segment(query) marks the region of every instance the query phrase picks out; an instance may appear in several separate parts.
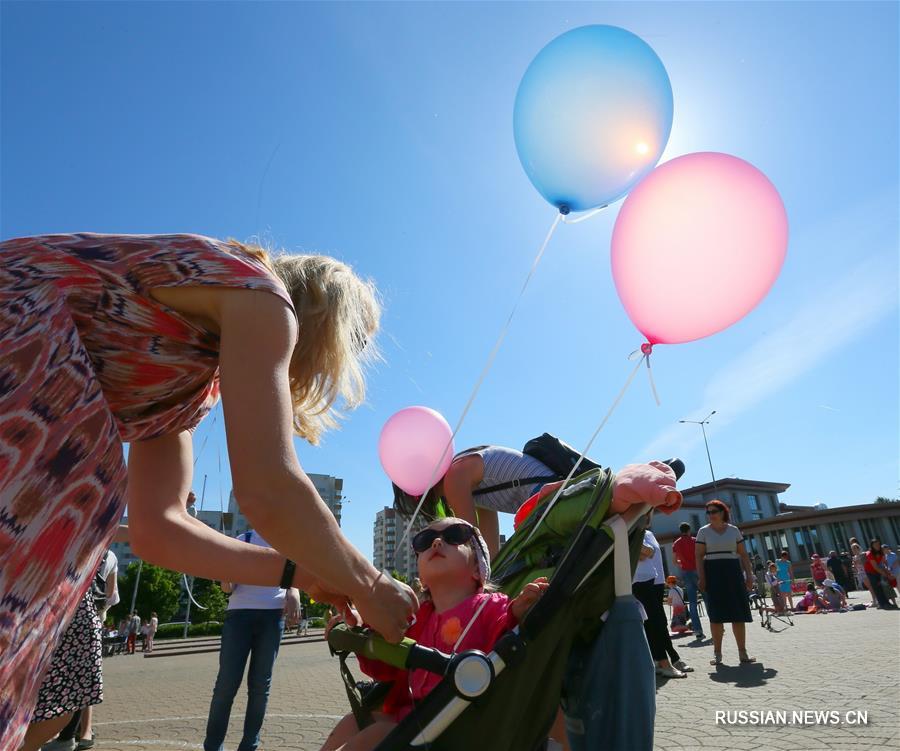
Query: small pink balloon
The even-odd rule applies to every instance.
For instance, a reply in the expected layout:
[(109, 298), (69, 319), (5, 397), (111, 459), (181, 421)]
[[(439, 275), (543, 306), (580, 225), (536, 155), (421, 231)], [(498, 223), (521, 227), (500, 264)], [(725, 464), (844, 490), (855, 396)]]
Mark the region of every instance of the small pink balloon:
[(619, 212), (613, 231), (611, 257), (612, 271), (617, 291), (629, 317), (651, 345), (681, 343), (706, 337), (736, 323), (763, 299), (779, 274), (786, 254), (788, 235), (787, 217), (780, 195), (766, 176), (747, 161), (725, 154), (708, 152), (684, 155), (659, 166), (630, 193)]
[(411, 406), (397, 412), (387, 420), (380, 434), (378, 448), (380, 460), (387, 475), (393, 482), (408, 494), (418, 496), (424, 493), (432, 483), (436, 483), (448, 470), (453, 457), (452, 430), (442, 415), (435, 410), (422, 406)]

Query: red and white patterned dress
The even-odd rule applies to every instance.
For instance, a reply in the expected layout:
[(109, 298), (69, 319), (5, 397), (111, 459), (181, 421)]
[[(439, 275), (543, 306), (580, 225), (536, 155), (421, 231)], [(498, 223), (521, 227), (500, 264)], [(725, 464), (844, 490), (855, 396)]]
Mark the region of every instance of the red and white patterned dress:
[(152, 288), (202, 285), (265, 290), (292, 304), (284, 287), (261, 262), (229, 243), (194, 235), (101, 235), (84, 233), (21, 238), (0, 243), (0, 751), (17, 748), (29, 721), (36, 693), (56, 642), (88, 586), (124, 510), (126, 471), (121, 443), (144, 440), (196, 427), (218, 400), (218, 337), (150, 297)]

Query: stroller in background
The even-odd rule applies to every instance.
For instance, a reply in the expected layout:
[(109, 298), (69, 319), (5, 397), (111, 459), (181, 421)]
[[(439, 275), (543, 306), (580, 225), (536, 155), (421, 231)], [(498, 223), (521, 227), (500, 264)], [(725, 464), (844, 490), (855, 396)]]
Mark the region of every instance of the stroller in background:
[[(379, 707), (390, 686), (356, 682), (345, 661), (352, 651), (400, 668), (429, 670), (445, 678), (377, 747), (377, 751), (398, 751), (424, 748), (454, 750), (477, 744), (477, 748), (523, 751), (543, 748), (559, 706), (565, 669), (573, 643), (592, 644), (602, 627), (602, 617), (615, 599), (612, 555), (615, 535), (606, 517), (611, 502), (614, 476), (609, 470), (594, 469), (575, 478), (544, 519), (540, 520), (552, 496), (545, 498), (524, 521), (493, 562), (493, 581), (503, 593), (515, 597), (525, 584), (542, 575), (550, 578), (550, 585), (536, 605), (524, 617), (518, 627), (502, 636), (488, 655), (472, 649), (451, 656), (406, 639), (394, 646), (373, 633), (337, 625), (328, 636), (331, 650), (341, 658), (341, 671), (353, 711), (360, 728), (371, 722), (371, 711)], [(620, 516), (628, 530), (628, 555), (633, 573), (643, 539), (643, 519), (648, 506), (634, 506)], [(679, 477), (685, 467), (674, 459), (671, 464)]]
[[(761, 627), (765, 628), (774, 633), (779, 633), (794, 625), (790, 609), (784, 606), (783, 598), (778, 591), (774, 593), (772, 606), (767, 605), (765, 596), (759, 592), (758, 586), (749, 596), (751, 608), (756, 609), (759, 615)], [(776, 625), (781, 625), (781, 628), (776, 628)]]

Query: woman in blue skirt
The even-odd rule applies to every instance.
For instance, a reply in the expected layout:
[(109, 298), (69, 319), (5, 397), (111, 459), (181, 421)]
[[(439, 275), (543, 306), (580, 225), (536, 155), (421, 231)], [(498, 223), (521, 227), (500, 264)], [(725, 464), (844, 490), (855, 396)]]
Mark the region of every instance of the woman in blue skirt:
[(696, 557), (700, 590), (704, 592), (714, 646), (714, 658), (710, 664), (717, 665), (722, 662), (722, 645), (725, 623), (731, 623), (741, 663), (748, 664), (756, 661), (746, 651), (746, 639), (745, 624), (752, 621), (748, 595), (754, 584), (752, 568), (744, 546), (742, 534), (737, 527), (729, 523), (730, 516), (728, 508), (721, 500), (712, 500), (706, 503), (706, 513), (709, 523), (698, 531), (696, 538)]

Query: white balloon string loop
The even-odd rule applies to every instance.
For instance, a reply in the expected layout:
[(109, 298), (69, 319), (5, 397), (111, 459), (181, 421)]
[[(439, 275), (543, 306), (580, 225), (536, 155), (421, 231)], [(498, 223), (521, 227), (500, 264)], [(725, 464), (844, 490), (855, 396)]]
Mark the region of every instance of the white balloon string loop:
[(195, 607), (202, 610), (207, 610), (208, 607), (201, 606), (193, 596), (191, 589), (192, 589), (192, 582), (189, 587), (187, 576), (186, 574), (182, 574), (183, 579), (188, 596)]
[(422, 494), (403, 535), (398, 544), (403, 545), (410, 535), (414, 523), (429, 492), (437, 481), (439, 470), (447, 454), (451, 451), (455, 439), (486, 377), (490, 370), (510, 327), (511, 323), (528, 286), (554, 233), (563, 217), (562, 213), (557, 213), (551, 226), (534, 260), (505, 323), (488, 356), (487, 360), (451, 435), (447, 445), (433, 470), (427, 487)]
[(566, 224), (573, 225), (592, 218), (607, 208), (606, 204), (581, 214), (576, 217), (571, 217), (568, 215), (561, 215), (561, 221)]

